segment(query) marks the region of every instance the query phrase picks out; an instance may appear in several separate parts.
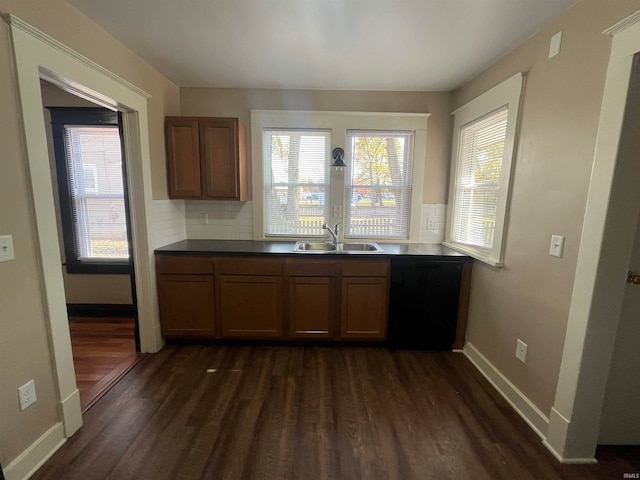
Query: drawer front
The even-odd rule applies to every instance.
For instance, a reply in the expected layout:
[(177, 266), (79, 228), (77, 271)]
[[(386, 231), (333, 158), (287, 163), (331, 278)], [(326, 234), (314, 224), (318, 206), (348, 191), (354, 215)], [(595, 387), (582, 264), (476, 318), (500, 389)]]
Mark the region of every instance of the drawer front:
[(284, 260), (280, 259), (266, 259), (258, 257), (229, 257), (218, 259), (218, 269), (221, 275), (267, 275), (278, 276), (282, 275)]
[(347, 277), (387, 277), (389, 269), (389, 260), (362, 261), (358, 260), (345, 260), (342, 264), (342, 276)]
[(336, 273), (336, 262), (329, 260), (301, 260), (289, 259), (287, 266), (287, 271), (290, 276), (334, 276)]
[(157, 273), (162, 274), (213, 274), (214, 270), (214, 263), (212, 258), (207, 256), (160, 255), (156, 255), (156, 265)]

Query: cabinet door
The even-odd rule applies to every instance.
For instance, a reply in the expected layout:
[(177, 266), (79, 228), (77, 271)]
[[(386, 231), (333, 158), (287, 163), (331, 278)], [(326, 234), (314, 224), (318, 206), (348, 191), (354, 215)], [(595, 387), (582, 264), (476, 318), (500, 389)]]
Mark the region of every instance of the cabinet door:
[(246, 192), (242, 192), (240, 178), (246, 174), (240, 170), (244, 168), (244, 156), (241, 161), (239, 147), (243, 139), (239, 139), (239, 123), (237, 119), (229, 118), (223, 118), (200, 119), (199, 126), (200, 138), (201, 172), (203, 179), (203, 196), (207, 198), (238, 200), (246, 200)]
[(378, 277), (343, 277), (341, 292), (342, 313), (341, 318), (341, 337), (347, 339), (386, 339), (388, 278)]
[(333, 333), (332, 325), (335, 317), (335, 277), (289, 277), (289, 319), (290, 337), (295, 338), (333, 338)]
[(283, 334), (282, 303), (283, 294), (282, 283), (282, 277), (265, 276), (220, 275), (220, 310), (222, 330), (222, 336), (228, 338), (238, 337), (257, 338), (263, 337), (274, 338), (281, 338)]
[(196, 198), (201, 196), (201, 178), (200, 155), (198, 121), (193, 119), (176, 117), (167, 117), (165, 124), (165, 129), (167, 164), (168, 192), (170, 198)]
[(160, 317), (163, 337), (215, 337), (214, 295), (213, 275), (160, 274), (158, 278)]

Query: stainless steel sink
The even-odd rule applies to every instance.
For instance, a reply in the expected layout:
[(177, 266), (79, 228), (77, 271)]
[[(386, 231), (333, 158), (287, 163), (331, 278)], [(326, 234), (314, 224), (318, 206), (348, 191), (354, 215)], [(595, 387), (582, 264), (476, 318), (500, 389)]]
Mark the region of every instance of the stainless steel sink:
[(303, 241), (295, 243), (294, 252), (323, 253), (347, 253), (351, 252), (356, 253), (382, 253), (383, 251), (379, 245), (373, 242), (348, 242), (335, 244), (331, 242), (301, 242)]
[(327, 252), (336, 250), (336, 245), (332, 243), (328, 242), (297, 242), (294, 249), (296, 251), (307, 252)]
[(365, 252), (379, 252), (383, 250), (376, 244), (374, 243), (344, 243), (337, 245), (339, 249), (344, 251)]

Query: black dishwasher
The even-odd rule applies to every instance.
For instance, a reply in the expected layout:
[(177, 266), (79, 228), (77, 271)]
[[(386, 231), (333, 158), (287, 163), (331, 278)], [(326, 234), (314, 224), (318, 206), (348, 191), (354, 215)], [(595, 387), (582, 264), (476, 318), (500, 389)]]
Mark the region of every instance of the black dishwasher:
[(388, 344), (390, 348), (417, 349), (450, 350), (455, 340), (463, 263), (459, 261), (433, 260), (422, 258), (405, 258), (391, 259), (389, 310), (388, 321)]

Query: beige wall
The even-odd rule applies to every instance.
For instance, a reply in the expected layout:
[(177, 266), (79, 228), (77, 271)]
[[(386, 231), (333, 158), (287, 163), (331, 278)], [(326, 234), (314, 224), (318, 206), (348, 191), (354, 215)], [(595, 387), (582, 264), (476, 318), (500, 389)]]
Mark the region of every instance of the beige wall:
[[(606, 70), (610, 51), (610, 38), (603, 35), (602, 31), (640, 8), (640, 0), (617, 1), (583, 0), (541, 32), (454, 93), (453, 104), (457, 108), (517, 72), (528, 72), (521, 113), (521, 128), (513, 178), (512, 196), (507, 233), (504, 269), (494, 269), (478, 263), (474, 267), (467, 339), (547, 416), (553, 403), (559, 371), (587, 194), (592, 165)], [(548, 257), (551, 234), (566, 235), (564, 258)], [(551, 59), (547, 59), (550, 37), (563, 30), (561, 54)], [(520, 363), (514, 356), (517, 337), (528, 344), (527, 365)]]
[[(0, 264), (0, 383), (0, 462), (5, 467), (58, 421), (57, 400), (42, 295), (42, 281), (37, 252), (32, 206), (25, 157), (22, 145), (21, 122), (17, 105), (15, 84), (11, 76), (10, 48), (8, 38), (8, 28), (0, 20), (0, 134), (2, 173), (0, 177), (0, 203), (12, 207), (0, 209), (0, 235), (13, 234), (16, 260)], [(149, 102), (149, 131), (153, 173), (154, 198), (166, 198), (164, 164), (163, 115), (179, 114), (179, 89), (63, 0), (0, 0), (0, 12), (13, 14), (117, 74), (151, 94)], [(17, 388), (30, 379), (35, 379), (38, 402), (21, 413), (18, 406)]]
[[(282, 110), (357, 111), (419, 113), (431, 113), (427, 124), (427, 145), (423, 197), (423, 203), (445, 204), (447, 200), (447, 184), (452, 120), (451, 115), (451, 95), (447, 92), (413, 92), (290, 90), (246, 89), (181, 88), (181, 107), (182, 115), (204, 116), (222, 116), (239, 117), (248, 128), (249, 138), (251, 120), (250, 113), (251, 109)], [(248, 137), (246, 145), (251, 146), (251, 141)]]
[[(65, 266), (61, 265), (65, 290), (66, 302), (72, 304), (132, 304), (132, 296), (130, 276), (126, 275), (68, 274)], [(66, 92), (55, 86), (46, 82), (41, 82), (43, 107), (97, 107), (97, 105)], [(53, 141), (50, 121), (51, 117), (49, 110), (45, 109), (44, 113), (53, 190), (61, 258), (62, 265), (66, 259), (63, 245), (62, 226), (59, 203), (58, 190)]]

